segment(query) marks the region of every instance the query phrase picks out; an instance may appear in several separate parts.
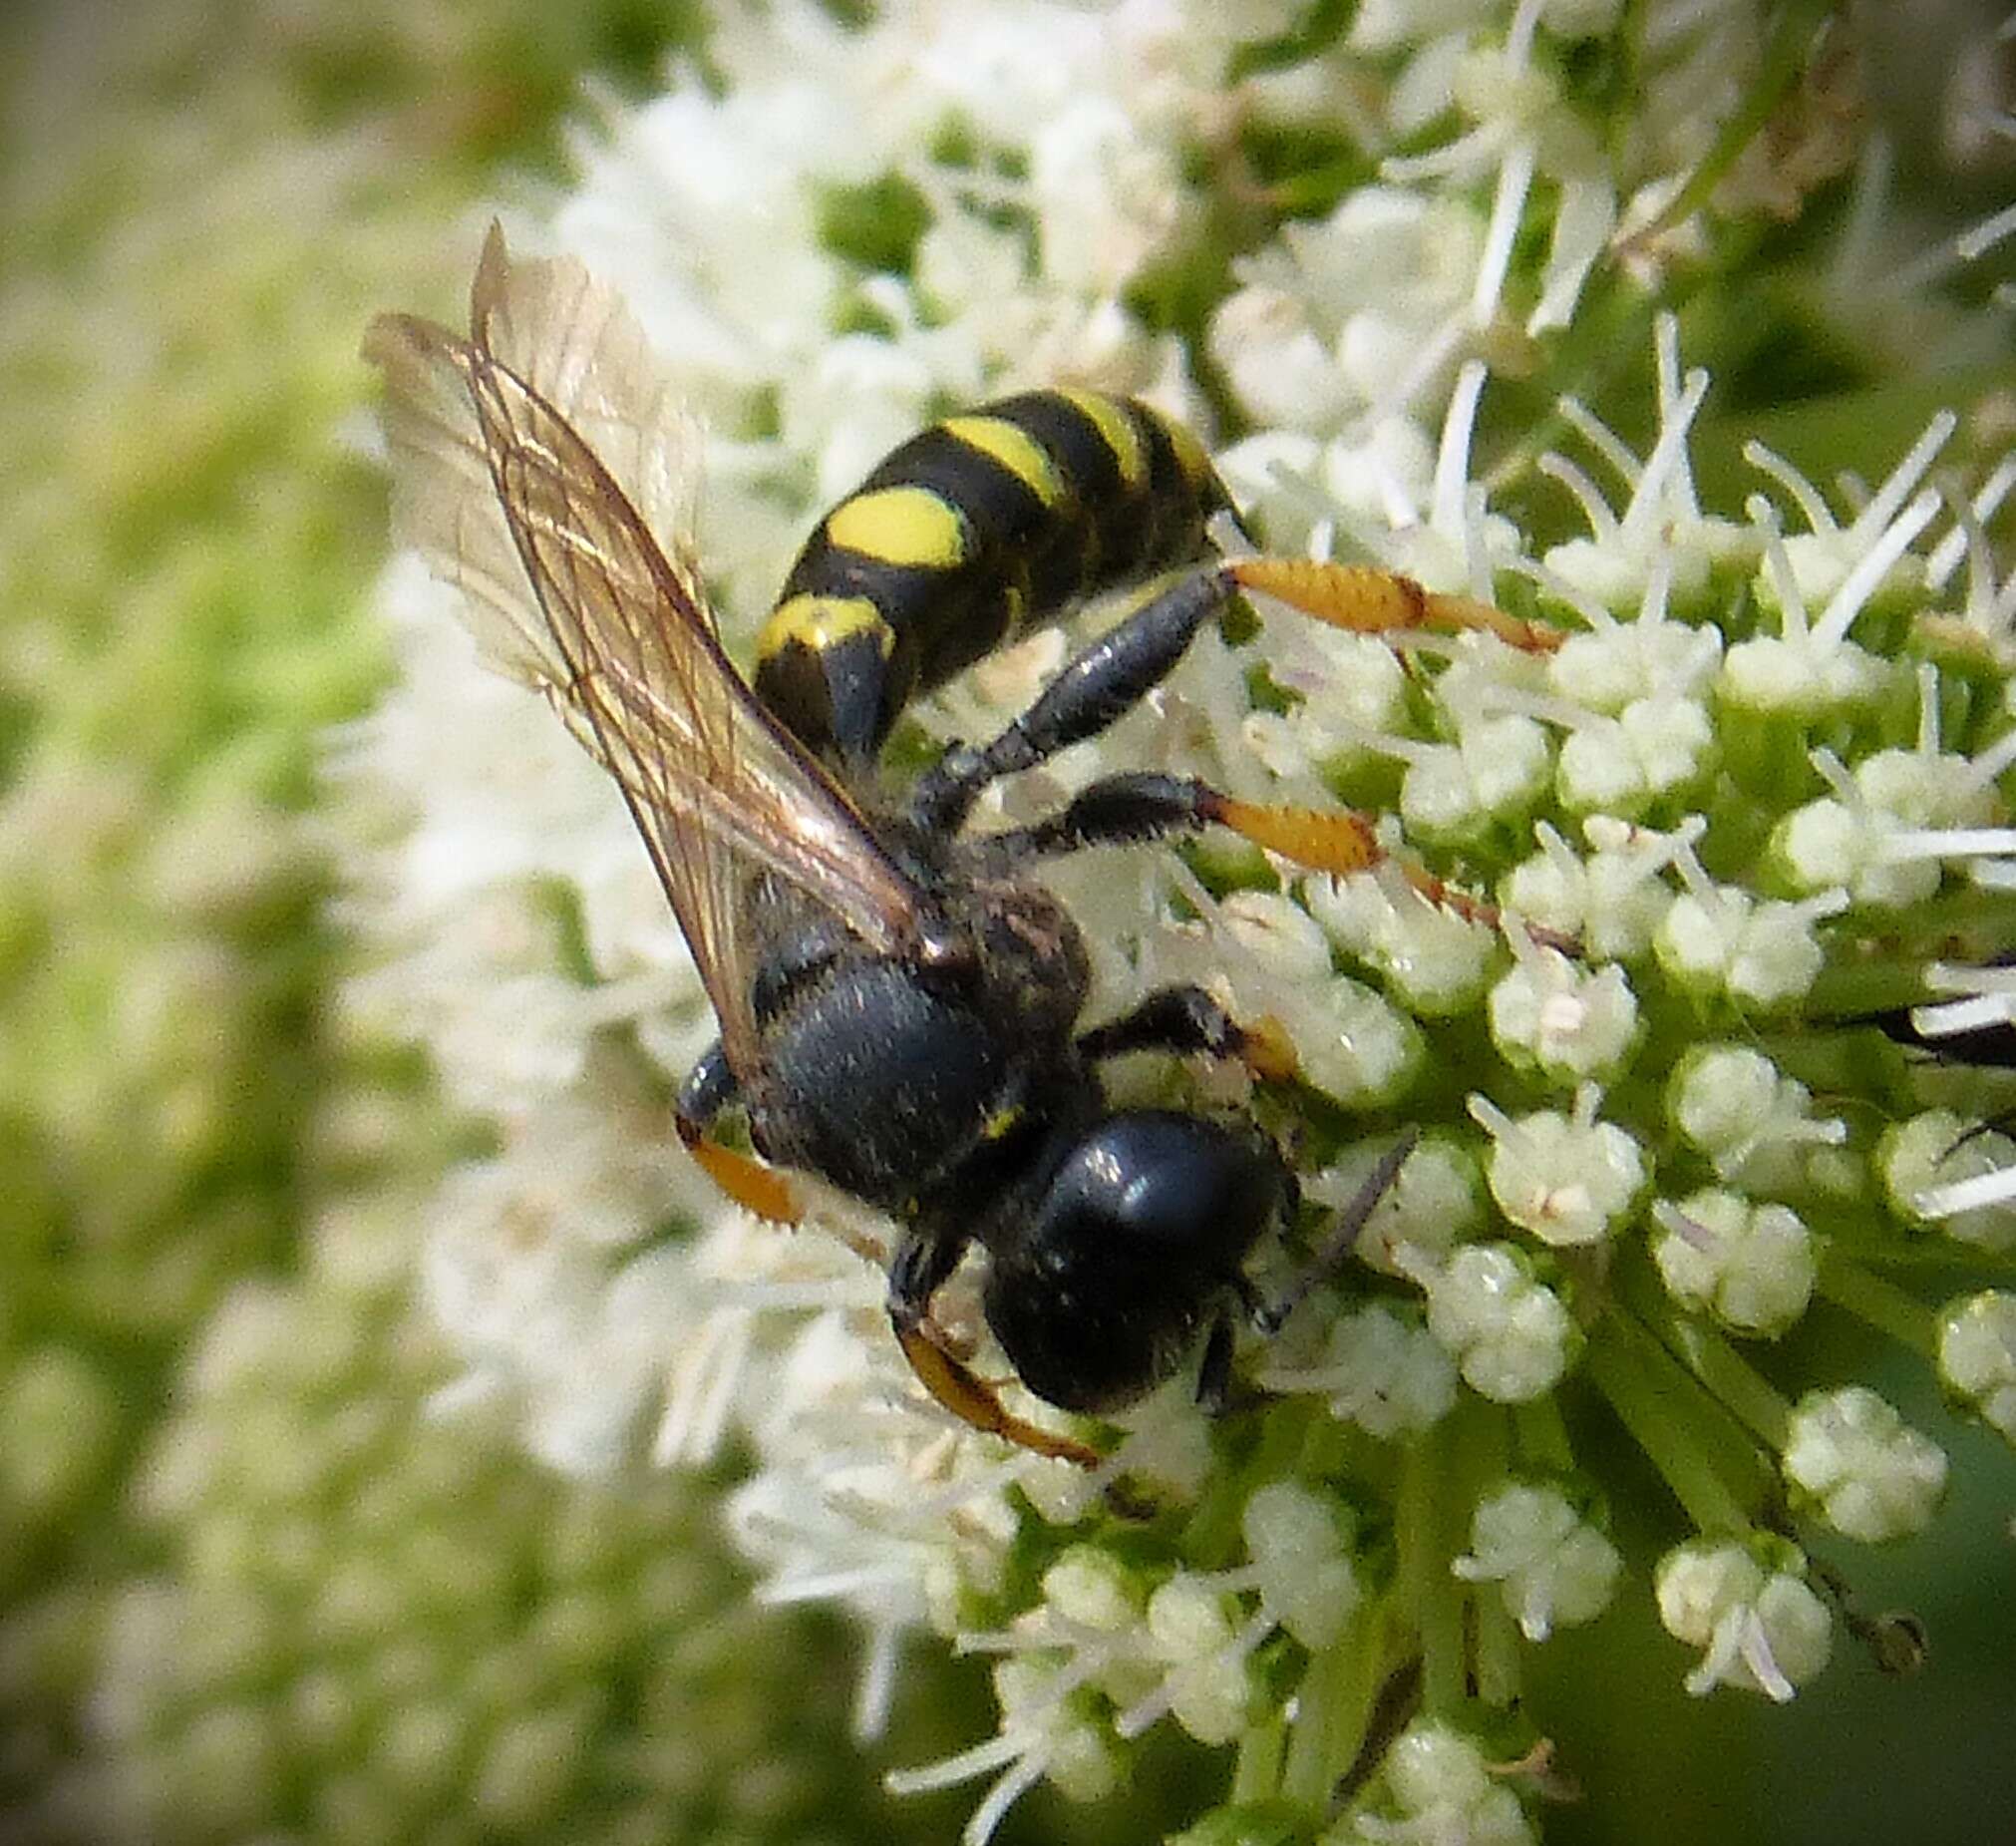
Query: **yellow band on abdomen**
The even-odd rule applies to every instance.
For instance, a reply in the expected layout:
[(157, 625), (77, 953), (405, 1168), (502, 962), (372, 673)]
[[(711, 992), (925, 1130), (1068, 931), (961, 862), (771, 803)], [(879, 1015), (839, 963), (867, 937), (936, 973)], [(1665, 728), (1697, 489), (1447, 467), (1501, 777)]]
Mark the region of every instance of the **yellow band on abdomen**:
[(758, 635), (756, 651), (758, 661), (769, 661), (794, 642), (818, 652), (857, 635), (870, 634), (885, 659), (893, 649), (894, 635), (876, 605), (867, 597), (839, 597), (808, 593), (790, 597), (775, 608)]
[(830, 544), (891, 565), (949, 568), (965, 560), (968, 539), (965, 521), (957, 507), (936, 492), (919, 486), (898, 486), (860, 493), (835, 509), (825, 524)]
[(940, 426), (959, 442), (986, 455), (1028, 488), (1045, 509), (1056, 509), (1066, 498), (1067, 486), (1054, 460), (1023, 428), (1003, 418), (980, 415), (965, 415), (946, 418)]

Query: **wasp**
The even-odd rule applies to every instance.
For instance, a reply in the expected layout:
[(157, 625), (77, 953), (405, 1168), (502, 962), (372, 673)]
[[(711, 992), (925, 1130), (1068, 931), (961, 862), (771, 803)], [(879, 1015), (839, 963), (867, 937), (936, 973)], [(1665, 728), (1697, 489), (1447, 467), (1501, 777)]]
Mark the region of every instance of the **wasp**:
[[(1490, 627), (1517, 646), (1548, 646), (1548, 632), (1372, 569), (1214, 556), (1206, 528), (1231, 504), (1193, 435), (1145, 404), (1081, 391), (1032, 391), (941, 422), (897, 449), (821, 523), (791, 571), (746, 683), (726, 653), (691, 545), (691, 432), (654, 378), (644, 336), (615, 297), (570, 261), (513, 261), (493, 226), (473, 284), (469, 335), (396, 313), (375, 319), (364, 352), (386, 374), (396, 533), (464, 590), (470, 620), (493, 663), (538, 689), (617, 784), (695, 960), (720, 1032), (677, 1093), (676, 1131), (726, 1194), (787, 1224), (802, 1212), (784, 1169), (816, 1174), (895, 1220), (886, 1308), (901, 1349), (924, 1386), (964, 1422), (1088, 1466), (1096, 1451), (1012, 1412), (931, 1320), (932, 1300), (973, 1244), (985, 1251), (984, 1319), (1025, 1387), (1066, 1412), (1103, 1413), (1139, 1400), (1201, 1346), (1199, 1397), (1225, 1400), (1237, 1308), (1277, 1325), (1317, 1272), (1274, 1303), (1258, 1299), (1244, 1263), (1297, 1209), (1296, 1179), (1277, 1144), (1250, 1118), (1111, 1105), (1100, 1068), (1121, 1053), (1154, 1050), (1239, 1060), (1267, 1079), (1293, 1075), (1284, 1034), (1236, 1022), (1199, 986), (1164, 987), (1119, 1017), (1084, 1029), (1089, 962), (1075, 922), (1030, 873), (1051, 855), (1227, 827), (1304, 863), (1354, 872), (1382, 857), (1369, 818), (1240, 803), (1192, 777), (1135, 772), (1101, 776), (1045, 820), (979, 837), (965, 827), (983, 790), (1106, 728), (1163, 680), (1204, 624), (1248, 587), (1350, 627)], [(1027, 710), (988, 742), (950, 745), (900, 800), (880, 794), (875, 759), (904, 703), (1062, 603), (1164, 571), (1170, 580), (1071, 661)], [(1402, 1142), (1327, 1241), (1331, 1261), (1398, 1170)], [(710, 1132), (731, 1109), (742, 1111), (756, 1160)], [(1461, 902), (1425, 872), (1409, 872), (1430, 896)]]

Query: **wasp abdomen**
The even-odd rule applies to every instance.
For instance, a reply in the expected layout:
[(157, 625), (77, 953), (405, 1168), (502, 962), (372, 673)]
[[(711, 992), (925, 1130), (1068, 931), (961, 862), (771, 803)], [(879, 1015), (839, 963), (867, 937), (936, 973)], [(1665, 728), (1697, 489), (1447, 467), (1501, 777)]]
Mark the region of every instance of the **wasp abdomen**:
[(1194, 435), (1140, 401), (1060, 388), (1019, 394), (943, 420), (900, 445), (823, 521), (799, 556), (759, 641), (755, 691), (801, 741), (822, 755), (859, 766), (872, 759), (908, 698), (939, 684), (1037, 619), (1071, 601), (1202, 554), (1209, 518), (1230, 503)]

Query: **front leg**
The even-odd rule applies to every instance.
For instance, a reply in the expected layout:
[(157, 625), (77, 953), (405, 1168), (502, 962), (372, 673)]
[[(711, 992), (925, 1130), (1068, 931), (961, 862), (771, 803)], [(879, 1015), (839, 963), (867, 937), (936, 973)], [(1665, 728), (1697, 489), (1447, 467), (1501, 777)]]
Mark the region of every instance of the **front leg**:
[(1128, 1014), (1079, 1035), (1075, 1048), (1089, 1061), (1098, 1061), (1140, 1050), (1163, 1050), (1178, 1055), (1196, 1053), (1243, 1062), (1256, 1078), (1289, 1082), (1297, 1072), (1294, 1052), (1283, 1028), (1270, 1017), (1251, 1027), (1241, 1025), (1203, 988), (1186, 984), (1161, 988), (1149, 994)]
[(912, 1371), (929, 1394), (962, 1422), (1038, 1454), (1093, 1469), (1103, 1459), (1095, 1448), (1021, 1419), (1000, 1402), (995, 1390), (941, 1344), (928, 1315), (932, 1297), (957, 1267), (967, 1241), (963, 1236), (938, 1235), (912, 1226), (906, 1230), (889, 1267), (887, 1308), (897, 1340)]
[(1065, 748), (1107, 729), (1173, 672), (1204, 622), (1223, 607), (1233, 588), (1223, 569), (1211, 568), (1186, 572), (1112, 629), (1086, 646), (1068, 663), (1031, 706), (985, 746), (954, 745), (918, 782), (911, 797), (910, 818), (924, 832), (952, 832), (962, 825), (982, 790), (998, 779), (1034, 767)]

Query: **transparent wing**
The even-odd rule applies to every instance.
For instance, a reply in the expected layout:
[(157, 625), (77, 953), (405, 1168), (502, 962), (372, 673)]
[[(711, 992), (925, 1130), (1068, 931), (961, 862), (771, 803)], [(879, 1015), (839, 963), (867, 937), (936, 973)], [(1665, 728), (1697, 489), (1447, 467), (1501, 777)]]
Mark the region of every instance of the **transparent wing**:
[[(469, 622), (490, 662), (543, 692), (617, 781), (687, 939), (721, 1024), (725, 1054), (739, 1078), (756, 1070), (747, 885), (759, 869), (776, 874), (838, 917), (870, 948), (894, 954), (915, 943), (926, 907), (916, 888), (886, 856), (843, 791), (755, 702), (722, 649), (688, 545), (692, 444), (654, 382), (641, 333), (616, 298), (572, 262), (511, 262), (494, 226), (473, 287), (471, 337), (407, 315), (375, 319), (363, 350), (388, 378), (387, 431), (394, 458), (394, 534), (466, 592)], [(607, 461), (592, 448), (567, 411), (604, 438)]]

